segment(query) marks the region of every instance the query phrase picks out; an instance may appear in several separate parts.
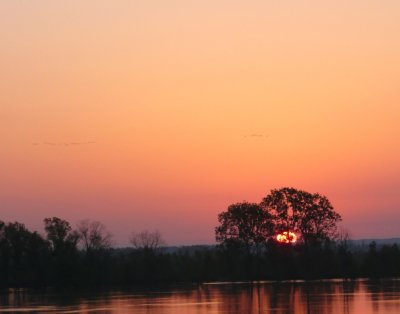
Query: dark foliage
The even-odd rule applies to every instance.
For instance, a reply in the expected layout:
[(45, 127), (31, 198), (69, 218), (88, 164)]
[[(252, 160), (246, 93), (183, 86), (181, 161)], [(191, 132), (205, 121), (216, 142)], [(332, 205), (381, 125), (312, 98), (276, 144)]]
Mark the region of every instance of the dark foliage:
[(245, 247), (248, 252), (251, 247), (255, 247), (256, 251), (258, 252), (260, 248), (265, 242), (265, 240), (273, 235), (274, 227), (273, 216), (259, 205), (254, 203), (249, 203), (245, 202), (231, 205), (228, 207), (227, 211), (223, 212), (218, 215), (218, 220), (220, 224), (216, 229), (216, 240), (226, 246), (230, 247), (234, 246), (241, 247), (239, 246)]
[(219, 281), (232, 280), (258, 280), (269, 279), (273, 280), (329, 278), (382, 277), (400, 276), (400, 248), (396, 245), (377, 246), (374, 242), (365, 250), (356, 250), (351, 248), (346, 241), (335, 242), (330, 240), (316, 241), (309, 245), (301, 243), (295, 245), (278, 243), (272, 239), (268, 240), (260, 251), (250, 250), (241, 245), (185, 248), (171, 252), (146, 248), (132, 249), (115, 249), (105, 246), (79, 250), (78, 239), (68, 222), (57, 218), (45, 219), (46, 237), (28, 230), (24, 225), (17, 222), (11, 223), (0, 222), (0, 286), (5, 287), (49, 286), (60, 287), (141, 285), (160, 283)]
[(340, 215), (336, 212), (328, 199), (324, 196), (317, 193), (312, 194), (304, 191), (291, 188), (274, 189), (262, 200), (261, 205), (265, 211), (270, 213), (274, 216), (275, 228), (276, 234), (285, 231), (291, 231), (299, 234), (304, 242), (334, 239), (336, 235), (336, 223), (341, 220)]

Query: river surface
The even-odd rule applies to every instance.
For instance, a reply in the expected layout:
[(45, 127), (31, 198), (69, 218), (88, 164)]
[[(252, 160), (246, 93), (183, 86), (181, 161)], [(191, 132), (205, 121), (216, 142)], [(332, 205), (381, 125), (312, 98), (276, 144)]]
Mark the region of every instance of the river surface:
[(0, 313), (108, 313), (113, 314), (122, 313), (177, 314), (230, 313), (355, 313), (365, 314), (372, 313), (400, 313), (400, 280), (373, 281), (366, 280), (346, 281), (338, 280), (306, 282), (302, 281), (246, 283), (213, 283), (189, 286), (178, 286), (166, 288), (141, 289), (88, 292), (37, 292), (14, 289), (2, 291), (0, 295)]

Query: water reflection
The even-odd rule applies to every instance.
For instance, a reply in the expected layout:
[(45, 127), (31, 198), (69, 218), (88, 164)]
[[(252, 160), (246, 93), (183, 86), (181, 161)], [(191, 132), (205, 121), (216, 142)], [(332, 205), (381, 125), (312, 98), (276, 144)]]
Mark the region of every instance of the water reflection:
[(25, 290), (11, 289), (0, 294), (0, 313), (118, 313), (139, 313), (154, 314), (185, 313), (192, 314), (215, 313), (250, 313), (254, 314), (269, 313), (400, 313), (400, 280), (374, 281), (361, 280), (355, 281), (337, 281), (321, 281), (307, 282), (297, 281), (289, 282), (227, 283), (204, 284), (199, 286), (174, 287), (166, 289), (160, 289), (123, 291), (64, 293), (34, 292)]

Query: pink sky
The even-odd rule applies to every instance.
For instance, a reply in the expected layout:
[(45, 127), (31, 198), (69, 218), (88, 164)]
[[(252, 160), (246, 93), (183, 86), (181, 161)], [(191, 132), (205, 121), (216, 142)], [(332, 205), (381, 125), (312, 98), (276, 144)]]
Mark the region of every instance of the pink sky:
[(244, 200), (257, 202), (273, 188), (288, 186), (325, 194), (343, 217), (343, 224), (354, 238), (371, 237), (398, 237), (400, 216), (400, 88), (400, 3), (396, 1), (301, 1), (282, 3), (270, 1), (153, 0), (139, 1), (4, 1), (0, 2), (0, 144), (0, 219), (6, 221), (19, 220), (32, 229), (41, 230), (43, 217), (58, 216), (74, 224), (81, 219), (102, 220), (114, 235), (117, 244), (126, 245), (130, 232), (145, 229), (160, 231), (168, 244), (212, 243), (218, 214), (230, 204)]

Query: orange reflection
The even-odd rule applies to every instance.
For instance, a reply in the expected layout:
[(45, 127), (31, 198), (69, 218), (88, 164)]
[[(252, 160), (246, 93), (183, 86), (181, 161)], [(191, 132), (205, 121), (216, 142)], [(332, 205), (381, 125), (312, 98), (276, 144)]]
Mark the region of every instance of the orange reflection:
[(281, 243), (294, 243), (297, 241), (297, 237), (295, 233), (289, 231), (285, 231), (277, 235), (276, 240)]

